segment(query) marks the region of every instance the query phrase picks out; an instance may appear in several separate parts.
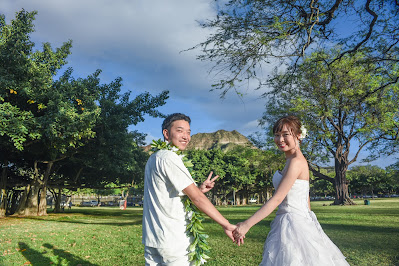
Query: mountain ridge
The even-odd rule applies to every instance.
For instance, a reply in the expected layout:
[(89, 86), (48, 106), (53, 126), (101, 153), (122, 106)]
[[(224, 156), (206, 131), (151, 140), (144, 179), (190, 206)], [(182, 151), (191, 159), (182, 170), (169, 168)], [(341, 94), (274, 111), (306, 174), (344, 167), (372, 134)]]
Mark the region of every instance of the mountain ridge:
[[(220, 149), (224, 151), (230, 150), (237, 146), (243, 146), (248, 147), (255, 148), (253, 144), (248, 140), (248, 138), (243, 135), (236, 130), (228, 131), (222, 129), (212, 133), (198, 133), (191, 136), (191, 140), (187, 147), (187, 150), (197, 149), (204, 150)], [(149, 151), (151, 149), (151, 145), (146, 145), (148, 146), (143, 147), (145, 151)]]
[(208, 150), (215, 149), (219, 148), (226, 151), (231, 149), (238, 145), (240, 146), (253, 147), (253, 144), (244, 136), (236, 130), (228, 131), (222, 129), (212, 133), (199, 133), (192, 135), (191, 140), (188, 146), (187, 145), (187, 150), (193, 149)]

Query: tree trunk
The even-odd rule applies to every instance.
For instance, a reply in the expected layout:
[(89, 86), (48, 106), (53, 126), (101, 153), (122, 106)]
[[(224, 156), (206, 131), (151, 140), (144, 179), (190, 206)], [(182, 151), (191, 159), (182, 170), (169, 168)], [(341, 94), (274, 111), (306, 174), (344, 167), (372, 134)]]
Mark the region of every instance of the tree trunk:
[(47, 215), (47, 185), (49, 177), (52, 171), (52, 169), (54, 162), (52, 161), (48, 162), (47, 161), (47, 166), (42, 180), (39, 180), (41, 186), (40, 187), (39, 202), (37, 215), (40, 216)]
[(219, 189), (217, 185), (215, 185), (213, 189), (211, 191), (211, 201), (214, 205), (219, 206), (221, 203), (221, 201), (219, 197), (218, 196), (218, 191)]
[(239, 206), (240, 204), (241, 206), (241, 201), (240, 200), (241, 194), (240, 193), (236, 193), (236, 197), (235, 195), (236, 200), (235, 205)]
[(17, 204), (17, 208), (16, 209), (14, 213), (18, 215), (20, 214), (23, 215), (26, 203), (27, 200), (31, 190), (31, 184), (28, 184), (25, 188), (23, 193), (22, 191), (22, 196), (20, 196), (20, 199), (18, 203), (15, 201), (17, 200), (13, 198), (13, 204)]
[(7, 169), (6, 165), (4, 165), (2, 171), (0, 179), (0, 217), (5, 217), (6, 213), (7, 205), (7, 191), (6, 187), (7, 183)]
[(62, 192), (62, 188), (59, 188), (58, 190), (58, 194), (54, 192), (53, 195), (55, 200), (54, 203), (54, 213), (60, 213), (61, 211), (61, 204)]
[(18, 208), (18, 204), (19, 200), (23, 198), (23, 192), (14, 190), (12, 190), (11, 193), (7, 193), (9, 194), (8, 197), (9, 207), (10, 208), (6, 209), (6, 214), (11, 215), (12, 215), (16, 212)]
[(222, 204), (222, 200), (218, 197), (215, 196), (213, 200), (213, 201), (216, 207), (217, 206), (221, 206)]
[(343, 162), (341, 162), (336, 159), (335, 162), (335, 186), (336, 194), (335, 199), (333, 205), (353, 205), (355, 204), (351, 199), (349, 195), (348, 189), (348, 185), (349, 183), (346, 178), (346, 173), (348, 165), (347, 163)]
[(37, 216), (38, 212), (38, 205), (39, 207), (38, 200), (39, 196), (40, 186), (39, 182), (37, 180), (33, 180), (31, 184), (26, 187), (23, 198), (18, 207), (18, 209), (16, 213), (17, 215), (28, 216)]
[(243, 195), (242, 200), (242, 205), (247, 205), (248, 203), (248, 190), (246, 189), (244, 189), (242, 195)]
[(270, 190), (272, 190), (269, 186), (266, 191), (266, 203), (272, 196), (272, 191)]
[(243, 196), (242, 203), (241, 201), (242, 205), (247, 205), (248, 203), (248, 198), (245, 196)]
[(42, 185), (40, 190), (39, 197), (38, 213), (37, 214), (38, 216), (42, 216), (47, 215), (47, 187), (46, 185)]

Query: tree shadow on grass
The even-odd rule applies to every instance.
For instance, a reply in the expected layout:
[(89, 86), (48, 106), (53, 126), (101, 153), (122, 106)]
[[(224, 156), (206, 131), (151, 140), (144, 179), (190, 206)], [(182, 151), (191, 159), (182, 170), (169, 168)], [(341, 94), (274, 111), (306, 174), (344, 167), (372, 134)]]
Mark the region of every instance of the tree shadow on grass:
[(44, 221), (48, 221), (60, 223), (82, 224), (95, 225), (102, 225), (117, 226), (119, 227), (137, 225), (142, 225), (142, 221), (140, 219), (139, 221), (127, 222), (116, 221), (114, 222), (105, 222), (89, 220), (78, 220), (80, 219), (72, 220), (50, 220), (42, 219), (35, 217), (28, 217), (24, 219), (27, 219)]
[(140, 215), (141, 216), (143, 212), (142, 208), (128, 208), (125, 210), (120, 210), (119, 208), (97, 207), (92, 208), (90, 207), (77, 207), (70, 210), (66, 210), (62, 213), (59, 214), (78, 214), (94, 216), (99, 216), (104, 217), (102, 216), (123, 217), (134, 217), (138, 215)]
[(54, 222), (66, 223), (79, 224), (85, 224), (106, 225), (117, 226), (124, 227), (122, 226), (142, 225), (142, 210), (132, 210), (124, 211), (117, 209), (104, 209), (98, 208), (94, 209), (86, 208), (84, 209), (68, 210), (68, 212), (54, 214), (50, 213), (46, 216), (31, 216), (27, 217), (11, 216), (8, 218), (13, 219), (24, 219), (40, 221), (47, 222), (45, 221)]
[(344, 232), (354, 232), (361, 233), (363, 234), (367, 232), (370, 233), (384, 233), (396, 235), (399, 235), (399, 229), (389, 226), (389, 223), (387, 226), (375, 225), (377, 226), (365, 225), (350, 225), (344, 224), (346, 225), (338, 224), (327, 224), (321, 223), (322, 228), (325, 230), (338, 230)]
[[(18, 244), (23, 256), (33, 265), (77, 265), (84, 266), (82, 265), (93, 266), (98, 266), (98, 264), (93, 264), (86, 260), (67, 252), (64, 250), (55, 248), (54, 246), (48, 243), (42, 245), (47, 249), (42, 252), (39, 252), (35, 250), (30, 248), (27, 244), (23, 242), (19, 242)], [(47, 256), (42, 255), (48, 253), (51, 252), (50, 258)]]

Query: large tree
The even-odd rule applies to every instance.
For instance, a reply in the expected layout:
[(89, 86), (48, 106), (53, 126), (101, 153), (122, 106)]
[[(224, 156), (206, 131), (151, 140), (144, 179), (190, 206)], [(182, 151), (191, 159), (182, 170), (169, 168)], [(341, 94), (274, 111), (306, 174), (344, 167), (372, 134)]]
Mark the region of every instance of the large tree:
[[(325, 59), (333, 56), (340, 51), (332, 50), (333, 55), (325, 52), (315, 53), (301, 64), (296, 66), (293, 75), (276, 74), (269, 84), (273, 89), (267, 95), (266, 111), (262, 121), (271, 125), (280, 115), (295, 114), (299, 116), (309, 131), (306, 141), (309, 145), (306, 154), (311, 169), (315, 177), (327, 180), (333, 183), (336, 189), (336, 195), (335, 204), (352, 204), (348, 191), (349, 182), (346, 178), (346, 172), (349, 166), (355, 162), (362, 151), (368, 148), (372, 150), (368, 159), (372, 160), (380, 154), (386, 154), (394, 151), (398, 139), (399, 119), (399, 84), (386, 85), (388, 80), (384, 75), (384, 70), (378, 70), (373, 63), (364, 64), (364, 55), (360, 53), (353, 56), (346, 55), (338, 62), (332, 65), (328, 64)], [(332, 178), (322, 173), (321, 166), (333, 161), (335, 168), (335, 177)], [(393, 75), (398, 75), (398, 69), (394, 69)]]
[[(326, 152), (332, 156), (336, 172), (335, 179), (324, 176), (315, 168), (318, 176), (334, 183), (337, 193), (335, 204), (350, 203), (345, 175), (348, 166), (356, 160), (363, 147), (381, 144), (381, 140), (388, 139), (397, 140), (397, 95), (394, 89), (399, 79), (398, 65), (399, 57), (399, 3), (395, 1), (372, 0), (356, 1), (338, 0), (334, 1), (322, 0), (287, 1), (231, 0), (226, 3), (219, 0), (216, 19), (202, 22), (201, 25), (212, 30), (208, 39), (193, 48), (201, 49), (200, 60), (215, 62), (214, 69), (220, 77), (214, 88), (220, 89), (222, 98), (231, 89), (243, 96), (240, 86), (252, 86), (254, 80), (259, 82), (257, 88), (263, 90), (268, 98), (268, 105), (281, 112), (267, 110), (267, 122), (272, 122), (279, 115), (296, 112), (308, 124), (314, 147)], [(326, 51), (332, 47), (340, 47), (333, 53), (324, 53), (328, 56), (315, 56), (314, 52)], [(361, 143), (352, 158), (348, 157), (355, 139)], [(299, 72), (305, 73), (310, 61), (314, 62), (314, 68), (306, 72), (306, 76), (301, 82)], [(349, 66), (354, 66), (357, 71), (342, 67), (349, 62)], [(318, 80), (325, 86), (318, 86), (309, 80)], [(275, 67), (275, 76), (270, 74), (271, 65)], [(388, 103), (383, 108), (382, 104), (381, 97)], [(311, 87), (300, 86), (307, 81)], [(361, 80), (361, 75), (365, 75), (365, 81)], [(309, 105), (306, 97), (312, 99)], [(356, 63), (349, 61), (353, 57)], [(289, 109), (298, 104), (298, 108)], [(378, 128), (379, 122), (383, 128)]]
[[(94, 175), (89, 172), (85, 174), (85, 186), (89, 183), (102, 184), (119, 180), (131, 183), (131, 175), (139, 173), (144, 156), (137, 145), (143, 137), (142, 133), (128, 131), (128, 127), (144, 120), (144, 115), (148, 114), (155, 117), (161, 115), (156, 108), (166, 103), (168, 91), (156, 96), (144, 93), (130, 100), (130, 93), (120, 94), (122, 83), (119, 77), (109, 84), (100, 84), (100, 69), (86, 78), (72, 78), (72, 69), (68, 69), (56, 81), (57, 73), (66, 63), (66, 58), (70, 53), (71, 41), (64, 43), (61, 47), (54, 50), (48, 43), (44, 43), (41, 51), (33, 51), (34, 43), (29, 39), (34, 27), (33, 23), (36, 12), (28, 12), (21, 10), (8, 26), (5, 22), (4, 16), (0, 16), (0, 146), (0, 164), (3, 168), (0, 183), (1, 194), (0, 216), (4, 215), (7, 206), (19, 215), (46, 215), (46, 196), (49, 183), (61, 187), (79, 177), (84, 166), (100, 174)], [(71, 171), (64, 171), (62, 166), (76, 166), (74, 177), (70, 178)], [(8, 204), (6, 199), (12, 199), (12, 203)]]
[(66, 187), (77, 187), (81, 186), (98, 189), (111, 182), (118, 184), (139, 184), (143, 176), (144, 165), (147, 159), (147, 155), (140, 146), (144, 145), (145, 134), (135, 131), (129, 131), (128, 127), (134, 125), (144, 120), (144, 114), (149, 113), (155, 117), (163, 115), (153, 108), (164, 104), (168, 93), (166, 90), (155, 98), (148, 93), (143, 93), (132, 99), (129, 92), (121, 94), (121, 81), (119, 78), (110, 84), (103, 85), (99, 87), (99, 95), (98, 104), (101, 109), (100, 116), (94, 128), (96, 136), (81, 148), (77, 149), (75, 154), (64, 162), (60, 171), (64, 173), (66, 179), (54, 181)]
[[(33, 171), (24, 170), (32, 177), (32, 181), (25, 189), (27, 195), (20, 200), (37, 211), (38, 203), (38, 195), (44, 184), (43, 182), (50, 173), (52, 163), (45, 158), (38, 156), (34, 159), (25, 157), (25, 160), (20, 160), (27, 147), (32, 147), (32, 151), (39, 151), (43, 148), (35, 144), (43, 141), (43, 135), (47, 136), (47, 143), (53, 143), (55, 148), (65, 149), (69, 142), (73, 145), (78, 138), (73, 134), (81, 132), (84, 139), (86, 136), (84, 131), (89, 134), (84, 118), (92, 110), (88, 109), (80, 115), (73, 116), (73, 112), (78, 112), (77, 108), (70, 108), (68, 96), (72, 96), (71, 94), (63, 98), (57, 98), (62, 93), (51, 88), (52, 78), (65, 63), (65, 59), (69, 53), (71, 42), (64, 43), (61, 48), (53, 51), (48, 43), (43, 44), (43, 51), (33, 52), (34, 43), (30, 41), (29, 35), (34, 30), (33, 21), (36, 13), (20, 11), (10, 25), (6, 25), (4, 16), (0, 17), (1, 40), (0, 45), (0, 80), (2, 107), (3, 111), (0, 118), (2, 123), (1, 138), (3, 175), (2, 190), (5, 191), (7, 174), (7, 170), (15, 169), (14, 165), (18, 162), (25, 169), (29, 164)], [(51, 123), (55, 123), (54, 119), (62, 119), (63, 115), (67, 123), (73, 122), (77, 127), (75, 132), (67, 131), (64, 144), (54, 142), (57, 137), (57, 128), (51, 127)], [(48, 167), (43, 176), (39, 172), (40, 164), (45, 161)], [(56, 103), (63, 103), (65, 108), (60, 113)], [(36, 200), (29, 200), (29, 195), (36, 195)], [(3, 196), (2, 207), (7, 203)], [(22, 171), (17, 171), (14, 176), (18, 175)], [(79, 126), (79, 120), (83, 123)]]

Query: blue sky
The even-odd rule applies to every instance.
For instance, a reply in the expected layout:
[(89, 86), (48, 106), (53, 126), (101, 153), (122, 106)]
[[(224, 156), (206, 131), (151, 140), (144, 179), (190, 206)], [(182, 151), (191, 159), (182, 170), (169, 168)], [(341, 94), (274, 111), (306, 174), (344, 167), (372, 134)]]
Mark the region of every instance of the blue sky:
[[(260, 129), (257, 122), (264, 111), (264, 100), (257, 98), (261, 92), (249, 89), (242, 99), (233, 93), (228, 94), (224, 100), (220, 99), (218, 91), (210, 92), (211, 85), (218, 78), (208, 72), (212, 65), (195, 59), (198, 51), (181, 52), (207, 39), (206, 38), (211, 32), (198, 26), (197, 20), (212, 19), (216, 14), (213, 0), (131, 0), (1, 0), (1, 13), (5, 14), (7, 22), (15, 17), (15, 13), (23, 8), (27, 11), (38, 11), (35, 22), (35, 32), (30, 36), (39, 49), (42, 42), (50, 42), (55, 49), (70, 38), (73, 42), (72, 54), (68, 58), (68, 66), (74, 69), (74, 78), (85, 77), (91, 74), (97, 69), (102, 69), (101, 79), (102, 83), (107, 83), (118, 77), (123, 77), (123, 90), (130, 90), (135, 95), (147, 91), (154, 95), (164, 90), (170, 90), (168, 103), (158, 110), (166, 114), (181, 112), (189, 115), (192, 119), (191, 129), (193, 134), (214, 132), (221, 129), (230, 131), (235, 130), (246, 136)], [(148, 117), (145, 122), (131, 128), (147, 134), (147, 141), (161, 138), (161, 118), (156, 119)], [(392, 161), (384, 158), (373, 163), (382, 166), (388, 166)]]
[[(187, 113), (192, 119), (192, 134), (214, 132), (220, 129), (229, 130), (236, 130), (246, 136), (257, 130), (257, 122), (264, 110), (262, 101), (252, 92), (242, 99), (232, 93), (225, 100), (219, 99), (219, 92), (210, 92), (211, 84), (215, 81), (213, 76), (208, 73), (211, 65), (196, 60), (196, 51), (182, 52), (204, 40), (209, 32), (199, 27), (196, 21), (214, 17), (215, 12), (212, 0), (194, 0), (176, 1), (148, 0), (144, 1), (106, 0), (2, 0), (1, 13), (5, 13), (7, 22), (14, 18), (16, 12), (23, 8), (28, 11), (38, 11), (35, 22), (35, 32), (31, 36), (38, 49), (42, 42), (50, 42), (55, 49), (70, 38), (73, 42), (72, 54), (68, 57), (68, 65), (74, 69), (74, 77), (85, 77), (98, 69), (102, 69), (101, 82), (107, 83), (119, 76), (123, 78), (123, 89), (132, 91), (134, 95), (147, 91), (155, 95), (164, 90), (170, 90), (170, 97), (165, 105), (159, 110), (167, 114), (178, 112)], [(148, 134), (148, 140), (161, 137), (161, 119), (148, 118), (145, 122), (131, 128)]]

